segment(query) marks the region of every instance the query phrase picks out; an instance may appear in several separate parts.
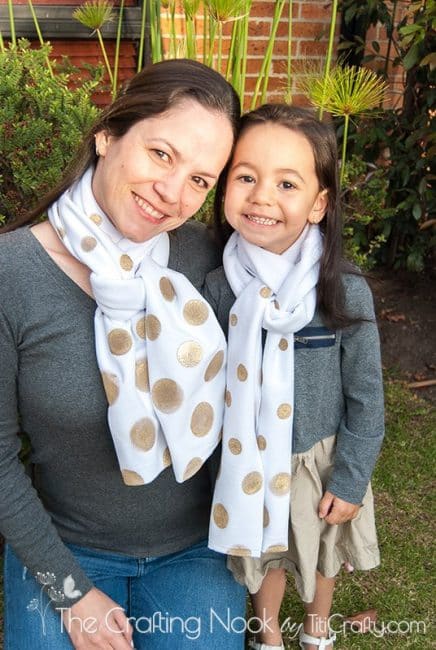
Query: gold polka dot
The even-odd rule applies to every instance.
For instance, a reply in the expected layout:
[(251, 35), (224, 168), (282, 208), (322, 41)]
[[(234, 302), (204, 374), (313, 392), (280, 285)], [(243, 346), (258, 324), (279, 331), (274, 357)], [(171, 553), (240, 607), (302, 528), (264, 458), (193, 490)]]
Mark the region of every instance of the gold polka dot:
[(97, 241), (94, 237), (90, 236), (85, 236), (81, 241), (81, 247), (85, 252), (89, 252), (93, 250), (96, 246), (97, 245)]
[(163, 461), (164, 467), (167, 467), (171, 465), (172, 463), (172, 461), (169, 449), (166, 447), (163, 453)]
[(218, 527), (222, 529), (227, 527), (229, 519), (228, 513), (225, 507), (221, 504), (216, 504), (213, 508), (213, 518), (215, 523)]
[(247, 557), (251, 556), (251, 550), (241, 545), (235, 545), (227, 550), (226, 553), (227, 555), (231, 555), (239, 557)]
[(218, 373), (221, 369), (224, 361), (224, 351), (220, 349), (214, 356), (210, 362), (205, 372), (204, 379), (206, 382), (210, 381), (215, 378)]
[(238, 318), (236, 314), (231, 314), (229, 320), (231, 326), (236, 326), (238, 322)]
[(286, 403), (281, 403), (277, 409), (277, 414), (280, 419), (286, 419), (290, 417), (291, 415), (292, 409), (290, 404)]
[(156, 432), (154, 422), (149, 418), (142, 418), (133, 425), (130, 432), (130, 438), (134, 446), (144, 451), (149, 451), (154, 446), (156, 439)]
[(136, 387), (140, 390), (144, 392), (149, 392), (150, 388), (149, 383), (149, 379), (148, 364), (147, 359), (143, 358), (136, 361), (135, 366), (135, 381)]
[(102, 217), (98, 214), (93, 214), (89, 217), (92, 222), (97, 225), (101, 225), (102, 221)]
[(267, 443), (265, 437), (262, 435), (258, 435), (257, 438), (257, 443), (259, 450), (263, 451), (264, 450), (266, 449), (267, 445)]
[(164, 299), (168, 301), (172, 301), (176, 295), (175, 290), (169, 278), (167, 277), (161, 277), (159, 284), (160, 290)]
[(235, 455), (239, 455), (242, 451), (242, 446), (241, 442), (237, 439), (235, 438), (231, 438), (228, 442), (228, 446), (229, 448), (231, 453)]
[(132, 340), (130, 335), (125, 329), (117, 328), (110, 331), (108, 335), (108, 339), (109, 347), (112, 353), (117, 356), (125, 354), (129, 351), (132, 346)]
[(200, 457), (196, 457), (191, 460), (188, 464), (185, 470), (183, 477), (184, 480), (188, 480), (190, 478), (195, 474), (196, 474), (201, 467), (203, 463), (203, 462)]
[(64, 239), (66, 234), (64, 228), (60, 227), (56, 228), (58, 235), (61, 239)]
[(181, 406), (183, 399), (183, 392), (179, 385), (173, 380), (165, 378), (157, 381), (152, 388), (152, 400), (157, 409), (165, 413), (173, 413)]
[(194, 325), (202, 325), (208, 318), (209, 313), (208, 308), (206, 303), (200, 300), (189, 300), (185, 305), (183, 311), (183, 315), (185, 319), (189, 324)]
[(147, 338), (146, 337), (146, 322), (145, 317), (142, 317), (137, 321), (136, 326), (136, 331), (139, 337), (143, 339)]
[(207, 402), (201, 402), (194, 409), (191, 419), (191, 430), (194, 435), (201, 437), (209, 433), (214, 421), (214, 411), (212, 406)]
[(201, 346), (197, 342), (193, 341), (187, 341), (180, 345), (177, 351), (177, 358), (180, 364), (185, 367), (193, 367), (197, 365), (201, 360), (203, 355), (203, 351)]
[(237, 376), (240, 381), (246, 381), (248, 376), (248, 373), (244, 365), (243, 364), (239, 364), (237, 368)]
[(287, 494), (290, 490), (291, 481), (291, 477), (289, 473), (283, 472), (275, 475), (271, 480), (269, 486), (271, 490), (275, 495), (280, 496)]
[(118, 397), (119, 393), (119, 382), (118, 377), (114, 374), (103, 372), (101, 374), (104, 388), (107, 400), (109, 405), (111, 405), (115, 402)]
[(121, 268), (125, 271), (131, 271), (133, 267), (133, 262), (129, 255), (126, 254), (122, 254), (120, 258), (120, 264)]
[(268, 510), (265, 505), (263, 511), (263, 526), (264, 528), (268, 527), (270, 522), (270, 518)]
[(232, 396), (230, 391), (226, 389), (225, 394), (225, 403), (227, 407), (230, 407), (232, 403)]
[(148, 315), (145, 319), (145, 327), (147, 339), (152, 341), (158, 338), (160, 334), (161, 330), (161, 324), (159, 320), (156, 316), (152, 315)]
[(265, 552), (270, 553), (278, 553), (285, 552), (288, 550), (286, 546), (284, 545), (271, 545), (271, 546), (267, 548)]
[(279, 343), (279, 346), (280, 350), (285, 351), (288, 349), (288, 341), (284, 338), (282, 338)]
[(262, 485), (262, 477), (260, 473), (255, 471), (246, 475), (242, 482), (242, 488), (245, 494), (253, 494), (257, 492), (261, 489)]
[(262, 287), (259, 292), (262, 298), (268, 298), (270, 297), (272, 293), (270, 288), (266, 287)]
[(121, 471), (124, 483), (129, 486), (135, 486), (144, 485), (145, 483), (141, 476), (136, 472), (128, 469), (124, 469)]

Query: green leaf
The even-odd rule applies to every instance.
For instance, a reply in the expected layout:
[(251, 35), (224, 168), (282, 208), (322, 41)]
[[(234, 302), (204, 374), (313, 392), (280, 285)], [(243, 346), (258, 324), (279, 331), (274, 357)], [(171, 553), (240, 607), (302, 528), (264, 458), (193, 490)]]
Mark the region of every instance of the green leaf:
[(412, 213), (416, 221), (417, 221), (421, 218), (422, 214), (422, 209), (420, 204), (416, 202), (416, 204), (415, 202), (412, 209)]
[(419, 62), (420, 56), (420, 45), (416, 42), (409, 50), (403, 59), (403, 65), (406, 70), (409, 70), (415, 65)]

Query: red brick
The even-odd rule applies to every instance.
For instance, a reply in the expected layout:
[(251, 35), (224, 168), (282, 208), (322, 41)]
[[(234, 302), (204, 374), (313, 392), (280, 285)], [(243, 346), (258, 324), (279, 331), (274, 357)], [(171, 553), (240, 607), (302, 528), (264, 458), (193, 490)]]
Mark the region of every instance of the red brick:
[(323, 2), (311, 2), (306, 0), (306, 1), (301, 3), (300, 14), (300, 20), (317, 21), (321, 20), (325, 22), (330, 26), (331, 16), (331, 3)]
[(320, 41), (312, 40), (298, 40), (298, 54), (304, 56), (325, 56), (327, 52), (328, 43), (324, 40)]

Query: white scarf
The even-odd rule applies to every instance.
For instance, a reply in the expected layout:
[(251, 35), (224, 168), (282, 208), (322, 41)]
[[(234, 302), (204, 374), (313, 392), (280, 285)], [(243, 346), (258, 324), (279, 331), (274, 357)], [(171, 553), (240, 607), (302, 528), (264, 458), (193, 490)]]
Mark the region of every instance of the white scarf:
[(97, 359), (108, 401), (108, 421), (124, 482), (128, 485), (139, 485), (150, 482), (171, 463), (177, 482), (183, 482), (197, 472), (219, 443), (223, 409), (222, 398), (225, 385), (225, 338), (208, 304), (183, 275), (167, 268), (169, 253), (169, 237), (165, 232), (143, 243), (135, 243), (123, 237), (96, 203), (91, 186), (93, 169), (89, 168), (78, 183), (64, 193), (49, 209), (49, 220), (71, 254), (91, 269), (91, 283), (97, 306), (95, 317), (95, 338)]
[[(227, 384), (221, 467), (215, 489), (209, 535), (209, 546), (218, 551), (233, 555), (260, 556), (260, 553), (287, 550), (290, 495), (290, 469), (294, 392), (294, 334), (312, 320), (316, 306), (316, 289), (322, 245), (321, 234), (317, 225), (308, 225), (295, 243), (280, 256), (246, 242), (237, 232), (232, 235), (224, 251), (224, 270), (236, 298), (229, 317)], [(262, 351), (262, 328), (267, 331), (265, 345)]]

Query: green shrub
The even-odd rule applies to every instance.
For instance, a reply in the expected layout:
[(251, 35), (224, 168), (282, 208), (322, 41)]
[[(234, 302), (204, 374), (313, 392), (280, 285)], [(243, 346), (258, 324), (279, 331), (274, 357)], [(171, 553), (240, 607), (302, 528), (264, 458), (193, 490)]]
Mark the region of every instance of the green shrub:
[(0, 179), (0, 223), (4, 223), (21, 215), (33, 206), (42, 195), (55, 185), (83, 136), (97, 116), (99, 110), (91, 103), (91, 94), (98, 83), (97, 79), (83, 82), (71, 73), (57, 72), (53, 78), (46, 64), (46, 58), (50, 51), (50, 45), (45, 45), (38, 49), (31, 49), (29, 43), (23, 39), (16, 47), (12, 46), (0, 53), (0, 157), (2, 161)]
[(344, 236), (345, 250), (347, 257), (355, 262), (360, 268), (369, 269), (375, 267), (380, 249), (384, 246), (390, 232), (390, 220), (395, 214), (396, 210), (388, 205), (386, 199), (387, 195), (388, 183), (384, 170), (366, 162), (356, 155), (347, 162), (344, 180), (344, 187), (342, 199), (343, 207)]

